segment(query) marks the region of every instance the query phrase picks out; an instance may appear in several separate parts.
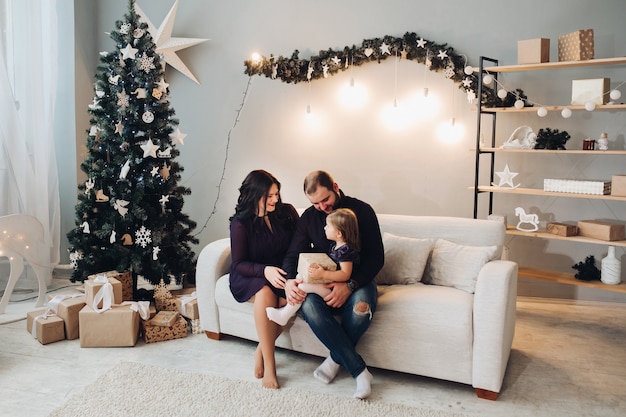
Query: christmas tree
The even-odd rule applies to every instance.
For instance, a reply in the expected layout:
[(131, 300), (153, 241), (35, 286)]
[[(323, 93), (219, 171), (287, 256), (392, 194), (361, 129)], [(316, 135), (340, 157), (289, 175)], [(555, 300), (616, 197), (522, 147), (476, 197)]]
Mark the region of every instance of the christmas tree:
[(190, 246), (199, 242), (191, 233), (197, 224), (182, 212), (185, 196), (191, 193), (190, 189), (178, 185), (183, 168), (174, 160), (180, 153), (176, 146), (183, 143), (184, 136), (178, 127), (179, 121), (169, 103), (169, 90), (164, 75), (165, 63), (154, 50), (156, 46), (146, 23), (141, 21), (135, 10), (135, 0), (129, 0), (129, 10), (122, 21), (117, 21), (111, 36), (115, 44), (115, 51), (101, 53), (94, 86), (94, 101), (89, 105), (90, 127), (87, 132), (87, 157), (80, 167), (87, 175), (86, 183), (78, 185), (78, 201), (76, 207), (76, 227), (67, 234), (70, 244), (70, 260), (74, 270), (71, 281), (84, 281), (89, 275), (111, 270), (132, 271), (136, 289), (136, 276), (141, 275), (152, 284), (157, 284), (163, 279), (167, 284), (173, 277), (177, 282), (192, 269), (195, 256)]

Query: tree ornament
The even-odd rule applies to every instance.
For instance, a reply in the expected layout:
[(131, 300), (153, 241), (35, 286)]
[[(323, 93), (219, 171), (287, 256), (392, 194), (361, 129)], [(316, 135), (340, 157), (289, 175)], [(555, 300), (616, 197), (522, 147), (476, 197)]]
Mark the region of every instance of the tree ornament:
[(139, 63), (139, 69), (144, 71), (147, 75), (150, 71), (156, 68), (155, 64), (154, 63), (154, 57), (151, 57), (146, 54), (146, 52), (143, 52), (142, 56), (138, 59)]
[(144, 248), (150, 243), (152, 242), (151, 233), (151, 231), (147, 229), (142, 225), (140, 229), (135, 232), (135, 240), (137, 244)]
[(88, 178), (88, 179), (85, 183), (85, 194), (90, 194), (91, 190), (94, 188), (95, 184), (92, 178)]
[(158, 158), (171, 158), (171, 151), (172, 149), (169, 145), (165, 150), (161, 151), (159, 150), (157, 153)]
[(391, 54), (390, 50), (390, 46), (383, 42), (380, 47), (380, 51), (382, 55), (386, 55), (385, 54), (389, 55)]
[(146, 89), (142, 88), (137, 88), (130, 94), (135, 94), (137, 95), (137, 99), (145, 99), (147, 96)]
[(117, 210), (119, 214), (123, 217), (127, 214), (129, 209), (126, 207), (129, 205), (129, 201), (124, 200), (120, 199), (116, 199), (113, 206), (115, 210)]
[(442, 60), (448, 57), (447, 51), (443, 50), (439, 50), (437, 57)]
[(156, 152), (159, 148), (160, 147), (152, 142), (152, 139), (149, 139), (148, 141), (141, 145), (140, 146), (144, 152), (143, 157), (145, 158), (149, 156), (155, 158), (156, 158)]
[(131, 24), (126, 22), (126, 23), (121, 24), (120, 29), (120, 33), (123, 34), (128, 34), (132, 26), (131, 25)]
[(129, 246), (133, 245), (133, 241), (131, 235), (127, 233), (122, 236), (122, 245), (125, 246)]
[(474, 68), (471, 66), (468, 65), (464, 67), (464, 73), (467, 75), (472, 75), (474, 71)]
[(115, 243), (116, 239), (116, 231), (113, 230), (110, 235), (109, 241), (111, 244)]
[(85, 221), (81, 224), (82, 230), (82, 232), (85, 234), (89, 234), (90, 232), (90, 227), (88, 222), (86, 221)]
[(422, 38), (420, 38), (417, 42), (416, 44), (418, 48), (425, 48), (425, 46), (427, 42)]
[(170, 168), (172, 167), (168, 166), (164, 161), (163, 167), (160, 169), (159, 173), (161, 177), (165, 180), (168, 180), (170, 176)]
[(117, 86), (119, 81), (120, 75), (116, 75), (114, 76), (110, 76), (108, 79), (109, 83)]
[(122, 54), (122, 60), (131, 59), (135, 59), (135, 55), (139, 50), (135, 48), (133, 48), (129, 42), (125, 48), (121, 50)]
[(121, 179), (125, 179), (130, 169), (130, 159), (128, 159), (122, 167), (120, 172), (119, 177)]
[(152, 92), (152, 96), (158, 100), (159, 99), (160, 99), (163, 94), (163, 91), (159, 88), (153, 88)]
[(152, 123), (154, 120), (154, 115), (151, 111), (147, 111), (142, 114), (142, 120), (146, 123)]
[(169, 135), (170, 140), (176, 144), (177, 143), (184, 145), (184, 140), (187, 135), (187, 134), (182, 133), (178, 127), (174, 132)]
[(107, 202), (109, 201), (109, 197), (105, 195), (103, 190), (102, 189), (98, 189), (96, 193), (96, 202)]

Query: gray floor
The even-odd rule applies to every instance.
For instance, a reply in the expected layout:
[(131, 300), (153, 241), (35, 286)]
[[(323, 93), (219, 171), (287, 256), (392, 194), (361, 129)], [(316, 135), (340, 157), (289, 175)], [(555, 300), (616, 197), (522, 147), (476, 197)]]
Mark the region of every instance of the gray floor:
[[(583, 302), (571, 302), (519, 297), (515, 340), (501, 394), (496, 402), (477, 399), (472, 388), (465, 385), (376, 369), (371, 370), (374, 376), (372, 401), (381, 401), (442, 410), (452, 410), (474, 416), (499, 417), (505, 416), (534, 417), (551, 416), (626, 416), (626, 304)], [(26, 330), (24, 320), (0, 324), (0, 416), (45, 416), (119, 361), (141, 362), (252, 381), (254, 343), (233, 338), (217, 341), (209, 340), (203, 335), (191, 335), (184, 339), (145, 345), (141, 340), (134, 348), (80, 348), (78, 340), (64, 341), (42, 346)], [(280, 382), (283, 388), (295, 387), (342, 396), (352, 396), (355, 386), (354, 381), (343, 371), (331, 385), (319, 384), (311, 375), (321, 358), (279, 350), (276, 355)], [(10, 304), (8, 312), (32, 308), (33, 301)], [(144, 381), (148, 394), (150, 381)]]

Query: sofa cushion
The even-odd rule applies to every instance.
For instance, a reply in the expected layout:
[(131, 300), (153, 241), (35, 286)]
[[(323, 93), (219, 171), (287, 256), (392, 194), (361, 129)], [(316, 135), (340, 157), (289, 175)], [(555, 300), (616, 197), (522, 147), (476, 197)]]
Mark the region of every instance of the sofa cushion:
[(474, 293), (477, 278), (480, 271), (484, 265), (494, 257), (497, 251), (497, 246), (468, 246), (462, 245), (442, 239), (438, 239), (434, 246), (427, 274), (428, 278), (425, 280), (432, 284), (457, 288), (470, 293)]
[(434, 245), (434, 239), (420, 239), (398, 236), (384, 231), (383, 236), (384, 255), (385, 259), (384, 266), (375, 278), (376, 283), (380, 285), (407, 284), (413, 284), (421, 281), (430, 253)]

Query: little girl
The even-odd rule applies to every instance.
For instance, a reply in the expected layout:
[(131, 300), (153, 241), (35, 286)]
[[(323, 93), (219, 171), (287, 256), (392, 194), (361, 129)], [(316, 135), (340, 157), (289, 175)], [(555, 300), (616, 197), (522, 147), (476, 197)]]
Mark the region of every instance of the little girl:
[[(353, 266), (359, 262), (360, 241), (357, 218), (351, 209), (339, 208), (330, 213), (327, 217), (324, 229), (327, 239), (334, 241), (330, 247), (329, 257), (338, 265), (338, 269), (334, 271), (324, 270), (319, 264), (308, 268), (309, 277), (323, 280), (327, 282), (345, 282), (349, 280), (353, 270)], [(283, 326), (287, 323), (290, 318), (299, 310), (302, 304), (289, 304), (280, 308), (267, 307), (266, 311), (269, 319)], [(331, 289), (324, 284), (314, 284), (301, 282), (297, 287), (308, 293), (315, 293), (323, 298), (330, 293)]]

